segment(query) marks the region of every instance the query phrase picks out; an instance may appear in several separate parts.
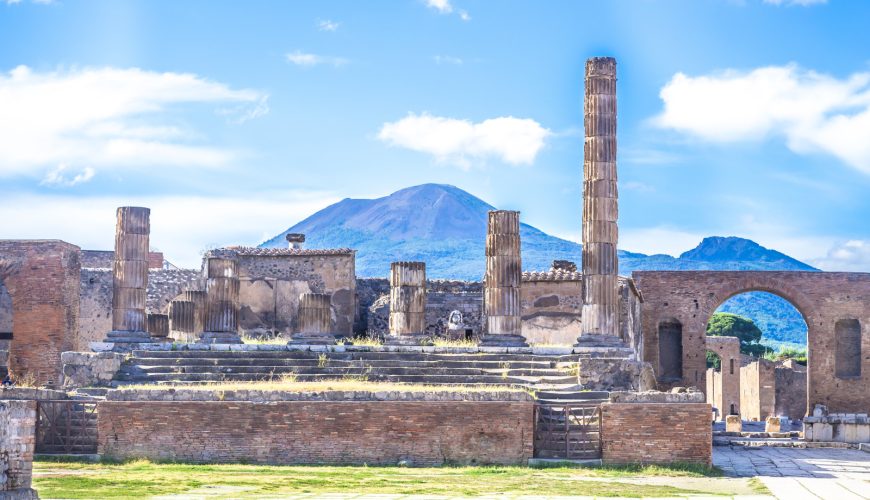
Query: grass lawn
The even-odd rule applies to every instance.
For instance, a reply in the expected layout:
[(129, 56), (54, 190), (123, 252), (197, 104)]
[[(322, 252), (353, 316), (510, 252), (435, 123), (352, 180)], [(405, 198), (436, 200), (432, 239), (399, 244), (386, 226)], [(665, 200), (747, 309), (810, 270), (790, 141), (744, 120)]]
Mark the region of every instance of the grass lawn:
[(516, 467), (456, 467), (422, 468), (345, 466), (300, 466), (208, 465), (157, 463), (141, 460), (121, 464), (48, 461), (34, 462), (34, 486), (42, 499), (57, 498), (144, 498), (162, 495), (179, 495), (214, 498), (254, 498), (309, 493), (381, 494), (385, 493), (466, 496), (502, 494), (517, 495), (583, 495), (607, 497), (671, 497), (692, 494), (735, 494), (730, 491), (721, 491), (704, 485), (731, 480), (717, 477), (719, 471), (694, 467), (558, 467), (538, 468)]

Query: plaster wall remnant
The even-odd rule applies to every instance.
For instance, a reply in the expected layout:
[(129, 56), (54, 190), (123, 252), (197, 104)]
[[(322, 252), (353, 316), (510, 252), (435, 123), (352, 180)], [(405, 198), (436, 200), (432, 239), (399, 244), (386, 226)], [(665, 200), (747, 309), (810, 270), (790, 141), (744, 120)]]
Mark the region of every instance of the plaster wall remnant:
[(403, 261), (391, 263), (390, 276), (390, 312), (389, 323), (390, 335), (387, 343), (410, 344), (422, 344), (426, 337), (426, 304), (427, 300), (426, 279), (426, 267), (424, 262), (410, 262)]
[(117, 216), (113, 270), (112, 307), (112, 330), (107, 335), (106, 342), (136, 343), (149, 342), (146, 320), (146, 308), (149, 262), (150, 209), (143, 207), (119, 207), (116, 212)]
[(580, 335), (577, 340), (578, 345), (619, 345), (618, 316), (619, 312), (617, 243), (618, 239), (617, 142), (616, 134), (617, 114), (616, 79), (616, 59), (609, 57), (597, 57), (587, 59), (585, 77), (584, 126), (585, 132), (582, 237), (582, 267), (584, 279), (583, 305)]
[(238, 264), (234, 259), (216, 258), (208, 258), (206, 263), (207, 279), (207, 302), (205, 324), (205, 330), (201, 337), (200, 342), (205, 343), (242, 343), (238, 333), (239, 315), (239, 289)]
[(334, 325), (330, 294), (318, 293), (304, 293), (299, 296), (298, 323), (299, 332), (294, 334), (291, 343), (296, 344), (322, 344), (329, 345), (335, 343)]
[(519, 211), (496, 210), (488, 212), (488, 220), (486, 246), (486, 266), (484, 292), (484, 304), (487, 328), (486, 334), (481, 338), (481, 346), (523, 346), (527, 345), (521, 333), (522, 328), (520, 295), (521, 275), (521, 257)]
[[(707, 402), (719, 409), (719, 420), (724, 422), (726, 415), (740, 415), (741, 391), (741, 366), (740, 341), (737, 337), (709, 336), (706, 339), (706, 349), (718, 355), (721, 361), (719, 370), (708, 369), (708, 381), (706, 397)], [(712, 380), (712, 384), (708, 383)]]
[[(644, 307), (642, 320), (644, 336), (644, 360), (658, 367), (660, 341), (656, 325), (667, 318), (676, 318), (683, 326), (682, 351), (682, 377), (678, 380), (658, 380), (661, 390), (677, 386), (695, 386), (703, 390), (705, 385), (706, 324), (717, 308), (730, 297), (747, 291), (765, 291), (776, 294), (791, 302), (802, 315), (808, 327), (807, 407), (824, 404), (833, 412), (867, 413), (870, 407), (870, 357), (862, 355), (860, 376), (840, 378), (836, 373), (837, 336), (834, 329), (838, 320), (855, 318), (865, 330), (870, 320), (870, 273), (791, 271), (635, 271), (633, 277), (644, 298)], [(861, 352), (870, 352), (870, 337), (865, 331), (861, 336)]]

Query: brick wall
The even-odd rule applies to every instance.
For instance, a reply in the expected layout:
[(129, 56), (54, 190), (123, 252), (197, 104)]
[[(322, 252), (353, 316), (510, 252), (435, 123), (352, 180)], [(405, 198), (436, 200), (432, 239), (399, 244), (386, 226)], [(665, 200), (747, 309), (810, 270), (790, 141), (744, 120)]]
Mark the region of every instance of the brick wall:
[(602, 444), (602, 456), (605, 463), (657, 463), (690, 462), (710, 465), (712, 461), (712, 442), (711, 405), (704, 403), (606, 403), (601, 406), (602, 416), (601, 432)]
[[(660, 381), (661, 390), (676, 386), (696, 386), (703, 389), (705, 364), (706, 324), (717, 307), (734, 295), (749, 291), (765, 291), (777, 294), (789, 301), (800, 311), (808, 327), (808, 398), (810, 406), (818, 403), (825, 404), (831, 411), (865, 413), (870, 411), (870, 306), (870, 273), (807, 272), (799, 271), (639, 271), (632, 274), (644, 298), (643, 313), (644, 359), (659, 368), (658, 326), (663, 320), (676, 319), (682, 324), (683, 376), (681, 380), (670, 382)], [(836, 345), (835, 324), (842, 319), (857, 319), (861, 327), (861, 369), (858, 377), (836, 377)]]
[(724, 421), (726, 415), (732, 414), (741, 415), (741, 369), (740, 341), (737, 337), (709, 336), (706, 340), (706, 349), (716, 354), (720, 360), (720, 370), (711, 373), (712, 368), (707, 370), (707, 402), (719, 409), (720, 420)]
[(533, 423), (533, 405), (531, 401), (459, 402), (393, 401), (327, 402), (292, 401), (265, 403), (219, 401), (197, 402), (106, 401), (99, 404), (99, 452), (105, 457), (162, 459), (207, 462), (246, 462), (284, 464), (311, 463), (347, 464), (394, 464), (403, 459), (418, 465), (490, 463), (497, 464), (524, 464), (532, 455)]
[[(769, 416), (775, 416), (780, 415), (775, 411), (776, 389), (774, 377), (774, 362), (761, 359), (753, 361), (740, 369), (741, 381), (740, 389), (741, 413), (744, 420), (764, 421)], [(803, 393), (805, 408), (805, 385)]]
[(33, 376), (37, 383), (60, 382), (60, 353), (75, 348), (79, 324), (80, 280), (80, 251), (78, 247), (58, 240), (1, 240), (0, 245), (0, 278), (4, 283), (12, 299), (13, 323), (12, 340), (10, 344), (10, 369), (18, 376)]
[(788, 417), (798, 420), (804, 417), (807, 412), (807, 377), (806, 366), (788, 361), (782, 365), (775, 368), (775, 415)]
[(35, 443), (36, 401), (14, 400), (0, 400), (0, 498), (5, 498), (12, 495), (11, 491), (30, 488), (32, 475), (32, 465)]

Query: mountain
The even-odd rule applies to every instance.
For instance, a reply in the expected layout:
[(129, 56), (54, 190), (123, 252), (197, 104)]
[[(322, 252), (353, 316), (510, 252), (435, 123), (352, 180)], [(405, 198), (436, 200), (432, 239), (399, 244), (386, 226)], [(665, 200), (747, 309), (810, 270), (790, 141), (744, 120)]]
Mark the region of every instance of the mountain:
[[(261, 244), (262, 247), (284, 247), (286, 233), (305, 233), (307, 248), (351, 247), (357, 250), (356, 271), (360, 277), (388, 276), (391, 261), (404, 260), (426, 261), (428, 277), (473, 280), (481, 280), (485, 269), (484, 248), (488, 212), (495, 207), (453, 185), (425, 184), (403, 189), (385, 197), (374, 199), (346, 199), (325, 208)], [(696, 247), (676, 257), (660, 254), (652, 255), (618, 250), (620, 271), (625, 276), (637, 270), (817, 270), (778, 251), (765, 248), (743, 237), (707, 237)], [(787, 301), (769, 293), (754, 292), (729, 299), (719, 310), (750, 316), (761, 328), (769, 340), (806, 343), (806, 327), (800, 314)], [(555, 258), (581, 263), (581, 246), (577, 243), (555, 237), (527, 224), (521, 224), (523, 270), (547, 270)]]

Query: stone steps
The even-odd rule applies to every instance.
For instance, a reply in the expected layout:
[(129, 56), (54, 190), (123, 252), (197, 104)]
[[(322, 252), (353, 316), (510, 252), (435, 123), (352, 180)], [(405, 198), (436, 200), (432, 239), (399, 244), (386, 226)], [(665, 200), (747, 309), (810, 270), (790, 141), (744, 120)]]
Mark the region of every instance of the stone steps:
[(219, 365), (201, 366), (179, 366), (155, 366), (139, 367), (144, 374), (203, 373), (320, 373), (324, 375), (364, 374), (376, 371), (381, 374), (390, 375), (411, 375), (423, 373), (430, 375), (503, 376), (513, 377), (524, 376), (545, 376), (563, 378), (571, 375), (555, 370), (513, 369), (445, 368), (426, 367), (422, 369), (415, 367), (395, 366), (383, 367), (361, 366), (327, 366), (323, 367), (309, 366), (278, 365), (232, 366)]
[(407, 361), (431, 360), (436, 361), (506, 361), (517, 362), (524, 361), (550, 363), (558, 361), (575, 362), (579, 355), (551, 355), (488, 353), (460, 353), (456, 354), (416, 352), (356, 351), (335, 352), (299, 351), (280, 350), (276, 351), (211, 351), (181, 350), (177, 351), (167, 350), (133, 350), (132, 357), (138, 359), (154, 358), (171, 359), (201, 359), (205, 358), (238, 359), (259, 359), (268, 358), (291, 359), (317, 359), (322, 356), (331, 359), (367, 359), (371, 360), (382, 359), (401, 359)]
[(352, 367), (357, 366), (388, 367), (416, 367), (428, 369), (440, 368), (521, 369), (554, 369), (558, 366), (566, 366), (564, 371), (568, 371), (569, 362), (527, 362), (475, 360), (462, 361), (456, 360), (431, 360), (361, 359), (339, 359), (325, 358), (321, 360), (317, 358), (303, 359), (292, 358), (288, 359), (274, 358), (208, 358), (204, 357), (175, 359), (167, 358), (133, 358), (131, 362), (141, 367), (158, 366), (274, 366), (343, 366)]
[[(553, 382), (554, 379), (547, 377), (525, 377), (521, 378), (513, 377), (488, 376), (440, 375), (386, 375), (375, 373), (358, 376), (368, 381), (377, 381), (403, 383), (427, 384), (464, 384), (471, 383), (491, 385), (531, 385), (541, 382)], [(155, 374), (144, 377), (126, 377), (122, 375), (116, 377), (115, 382), (147, 383), (162, 382), (240, 382), (280, 380), (282, 374), (274, 373), (254, 373), (192, 374)], [(319, 373), (293, 373), (295, 381), (340, 380), (349, 378)], [(351, 375), (350, 379), (357, 379)]]

